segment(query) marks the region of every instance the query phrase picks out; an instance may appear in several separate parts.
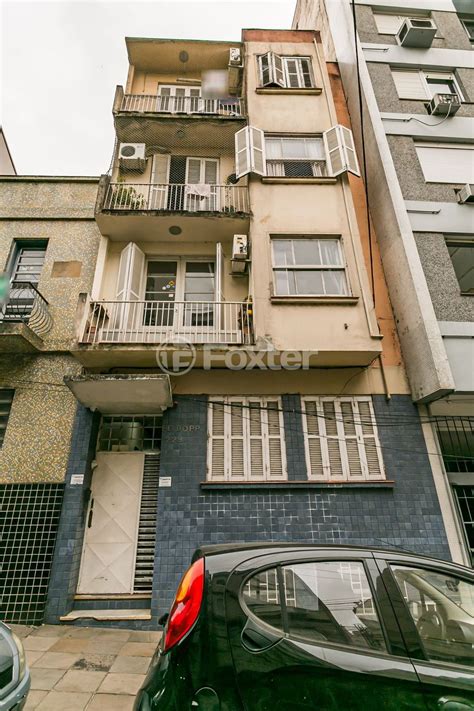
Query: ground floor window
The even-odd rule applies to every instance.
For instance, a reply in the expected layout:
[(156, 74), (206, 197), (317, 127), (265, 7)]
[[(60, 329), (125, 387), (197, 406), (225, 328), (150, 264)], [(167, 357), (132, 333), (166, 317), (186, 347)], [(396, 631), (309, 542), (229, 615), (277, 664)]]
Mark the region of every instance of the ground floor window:
[(208, 432), (208, 481), (246, 481), (283, 480), (287, 478), (282, 405), (280, 397), (224, 397), (209, 401)]
[(98, 440), (98, 451), (115, 452), (126, 451), (155, 451), (161, 449), (162, 415), (103, 415)]

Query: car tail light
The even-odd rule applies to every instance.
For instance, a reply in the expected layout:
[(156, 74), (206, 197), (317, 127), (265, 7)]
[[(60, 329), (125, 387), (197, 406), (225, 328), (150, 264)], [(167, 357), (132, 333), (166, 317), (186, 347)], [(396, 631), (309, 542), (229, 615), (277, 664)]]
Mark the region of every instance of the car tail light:
[(197, 620), (202, 602), (204, 586), (204, 559), (200, 558), (187, 570), (180, 583), (172, 605), (167, 624), (166, 630), (164, 652), (166, 652), (178, 643), (189, 631)]

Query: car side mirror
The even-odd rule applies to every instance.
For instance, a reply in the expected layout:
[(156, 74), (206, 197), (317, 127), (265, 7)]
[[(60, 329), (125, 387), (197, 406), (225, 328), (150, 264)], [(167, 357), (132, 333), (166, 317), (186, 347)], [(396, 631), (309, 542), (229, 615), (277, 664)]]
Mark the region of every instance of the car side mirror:
[(164, 613), (158, 620), (158, 625), (162, 627), (165, 627), (169, 617), (169, 613)]

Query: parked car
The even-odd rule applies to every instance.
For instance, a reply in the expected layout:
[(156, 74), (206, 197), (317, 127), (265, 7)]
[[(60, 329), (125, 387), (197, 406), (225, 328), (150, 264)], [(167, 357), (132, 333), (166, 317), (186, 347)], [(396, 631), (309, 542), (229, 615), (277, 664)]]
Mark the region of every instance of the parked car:
[(160, 620), (166, 627), (146, 679), (135, 703), (135, 711), (422, 711), (466, 711), (474, 709), (474, 571), (458, 565), (405, 552), (343, 546), (271, 545), (224, 545), (199, 548), (181, 582), (169, 614)]
[(15, 633), (5, 624), (0, 621), (0, 711), (21, 711), (25, 705), (30, 686), (30, 676), (22, 643)]

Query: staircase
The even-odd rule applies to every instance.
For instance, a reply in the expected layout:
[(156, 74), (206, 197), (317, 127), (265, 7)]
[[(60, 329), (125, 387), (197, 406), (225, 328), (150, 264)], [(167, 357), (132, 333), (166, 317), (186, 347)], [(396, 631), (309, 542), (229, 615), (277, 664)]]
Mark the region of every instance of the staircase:
[(151, 593), (154, 566), (157, 512), (158, 485), (160, 461), (160, 454), (146, 454), (145, 457), (138, 534), (134, 584), (134, 593)]

